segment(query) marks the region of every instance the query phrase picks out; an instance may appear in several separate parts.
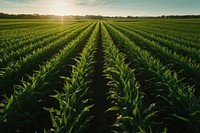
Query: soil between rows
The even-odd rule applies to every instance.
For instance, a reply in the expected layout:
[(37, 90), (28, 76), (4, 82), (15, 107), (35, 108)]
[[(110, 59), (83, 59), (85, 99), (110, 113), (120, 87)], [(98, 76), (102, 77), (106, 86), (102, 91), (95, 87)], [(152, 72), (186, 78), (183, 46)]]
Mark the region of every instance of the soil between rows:
[(103, 49), (101, 35), (101, 29), (99, 35), (97, 49), (95, 55), (94, 74), (92, 78), (93, 80), (93, 82), (91, 86), (91, 96), (93, 101), (94, 106), (91, 111), (91, 116), (93, 116), (92, 120), (89, 122), (89, 126), (85, 133), (110, 133), (112, 129), (111, 125), (112, 126), (113, 125), (115, 118), (114, 119), (114, 114), (110, 112), (105, 112), (110, 106), (111, 108), (111, 100), (110, 102), (107, 98), (107, 94), (109, 87), (107, 86), (106, 85), (107, 82), (104, 76), (103, 70), (104, 68), (104, 64)]

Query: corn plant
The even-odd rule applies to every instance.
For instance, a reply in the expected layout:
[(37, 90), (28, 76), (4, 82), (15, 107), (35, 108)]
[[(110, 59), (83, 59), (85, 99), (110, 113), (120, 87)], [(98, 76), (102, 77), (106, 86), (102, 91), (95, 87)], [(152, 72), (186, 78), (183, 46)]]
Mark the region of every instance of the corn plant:
[[(2, 49), (0, 51), (0, 56), (1, 54), (3, 55), (10, 54), (10, 52), (18, 51), (19, 50), (25, 46), (29, 45), (29, 44), (37, 42), (43, 39), (44, 37), (47, 38), (50, 36), (65, 30), (71, 27), (76, 26), (74, 25), (68, 25), (60, 27), (61, 26), (57, 27), (57, 26), (53, 28), (48, 26), (48, 29), (47, 27), (43, 25), (44, 26), (40, 26), (40, 28), (33, 28), (29, 27), (25, 28), (25, 31), (22, 31), (22, 29), (17, 29), (16, 32), (11, 32), (13, 33), (8, 32), (7, 34), (4, 30), (4, 35), (7, 36), (2, 39), (5, 40), (9, 40), (8, 42), (2, 43)], [(8, 35), (8, 36), (5, 35), (9, 34)]]
[[(181, 44), (185, 42), (180, 41), (182, 42), (180, 43), (179, 39), (178, 42), (174, 42), (176, 40), (181, 38), (179, 38), (175, 39), (175, 38), (165, 39), (166, 35), (164, 36), (160, 36), (162, 37), (158, 36), (161, 34), (157, 31), (158, 32), (152, 31), (147, 31), (142, 28), (139, 29), (131, 28), (128, 26), (116, 25), (124, 28), (125, 28), (144, 37), (150, 39), (148, 40), (152, 40), (156, 42), (160, 45), (164, 47), (166, 47), (172, 50), (174, 51), (172, 52), (175, 52), (184, 56), (190, 57), (194, 62), (199, 63), (200, 63), (200, 57), (199, 53), (200, 53), (199, 49), (195, 48), (197, 47), (193, 47), (192, 48), (191, 43), (187, 45), (188, 44)], [(173, 39), (173, 41), (171, 40)]]
[(66, 79), (64, 76), (65, 82), (65, 86), (64, 84), (63, 92), (57, 92), (57, 95), (51, 96), (57, 99), (59, 103), (59, 109), (53, 109), (55, 108), (47, 109), (50, 113), (51, 118), (53, 126), (53, 129), (50, 131), (53, 131), (61, 133), (65, 132), (72, 133), (70, 132), (78, 133), (84, 130), (84, 129), (86, 125), (92, 117), (88, 115), (90, 108), (94, 105), (88, 105), (88, 99), (84, 99), (87, 94), (89, 88), (88, 86), (90, 82), (91, 82), (90, 77), (93, 71), (92, 67), (94, 63), (94, 51), (95, 53), (97, 42), (96, 44), (98, 33), (99, 35), (99, 23), (94, 30), (86, 46), (83, 51), (77, 59), (75, 59), (76, 63), (76, 65), (72, 65), (72, 71), (71, 78), (67, 77)]
[(159, 115), (162, 120), (166, 126), (178, 131), (176, 132), (183, 131), (187, 131), (200, 132), (199, 124), (200, 126), (199, 118), (200, 120), (200, 105), (198, 99), (194, 94), (193, 89), (189, 86), (185, 86), (177, 77), (176, 73), (173, 74), (171, 71), (161, 64), (161, 62), (152, 57), (147, 51), (141, 49), (133, 42), (127, 37), (119, 31), (108, 25), (106, 26), (111, 36), (115, 41), (116, 44), (123, 49), (123, 50), (131, 60), (134, 64), (143, 80), (150, 90), (153, 96), (159, 105), (158, 110), (160, 115)]
[(46, 65), (41, 66), (39, 71), (38, 71), (31, 76), (29, 76), (29, 80), (27, 81), (22, 81), (23, 85), (21, 86), (17, 85), (13, 94), (8, 98), (6, 98), (5, 103), (1, 103), (0, 118), (0, 125), (2, 125), (1, 130), (7, 132), (12, 132), (16, 130), (20, 130), (22, 125), (29, 125), (34, 123), (34, 120), (33, 122), (35, 116), (39, 115), (41, 107), (40, 104), (42, 101), (42, 99), (48, 89), (52, 84), (51, 78), (52, 79), (57, 76), (58, 70), (63, 66), (63, 62), (70, 59), (72, 54), (79, 45), (80, 47), (80, 43), (84, 42), (88, 37), (92, 31), (95, 25), (95, 23), (94, 23), (91, 25), (83, 32), (76, 38), (72, 41), (61, 50), (59, 52), (56, 56), (49, 61), (44, 64)]
[(115, 47), (113, 42), (105, 28), (104, 26), (102, 30), (103, 34), (103, 38), (102, 36), (105, 58), (105, 72), (104, 70), (107, 79), (109, 79), (108, 85), (110, 86), (109, 97), (113, 100), (115, 104), (110, 108), (109, 107), (108, 111), (112, 111), (113, 110), (118, 112), (119, 113), (115, 123), (114, 126), (119, 127), (121, 131), (126, 132), (130, 132), (134, 133), (139, 132), (152, 132), (152, 128), (151, 127), (153, 123), (152, 116), (156, 115), (157, 111), (152, 111), (155, 105), (153, 102), (149, 107), (145, 107), (143, 100), (144, 96), (140, 91), (139, 93), (139, 85), (135, 77), (134, 70), (130, 69), (126, 63), (125, 65), (125, 56), (120, 53), (116, 47)]
[(81, 26), (79, 25), (73, 25), (71, 26), (65, 27), (61, 29), (51, 30), (53, 31), (40, 35), (42, 34), (39, 34), (36, 36), (30, 39), (31, 38), (26, 39), (26, 42), (20, 42), (20, 44), (22, 43), (23, 45), (16, 44), (16, 48), (15, 49), (15, 45), (11, 45), (10, 49), (8, 49), (8, 47), (5, 48), (1, 58), (0, 64), (1, 68), (3, 68), (7, 66), (8, 64), (17, 60), (20, 60), (21, 58), (26, 56), (27, 54), (32, 52), (40, 48), (44, 47), (50, 43), (53, 42), (59, 38), (63, 37), (64, 35), (68, 34), (79, 27)]
[(69, 30), (68, 33), (70, 34), (67, 34), (61, 37), (57, 40), (56, 40), (41, 48), (39, 48), (31, 53), (30, 53), (24, 57), (23, 57), (15, 62), (14, 61), (10, 63), (9, 64), (4, 70), (0, 76), (0, 92), (3, 94), (9, 95), (13, 90), (12, 88), (15, 83), (24, 76), (24, 73), (30, 72), (30, 68), (31, 70), (37, 68), (38, 68), (38, 64), (41, 64), (42, 60), (43, 62), (49, 59), (49, 55), (54, 54), (54, 53), (59, 51), (59, 50), (67, 45), (67, 42), (69, 42), (72, 40), (79, 34), (89, 26), (90, 25), (86, 25), (73, 31)]
[[(148, 50), (151, 55), (161, 60), (162, 64), (167, 65), (173, 70), (177, 72), (179, 72), (179, 78), (184, 78), (183, 82), (188, 83), (192, 86), (194, 85), (197, 89), (198, 88), (200, 87), (200, 81), (198, 77), (200, 76), (200, 66), (199, 64), (194, 62), (191, 58), (185, 57), (181, 55), (176, 53), (169, 49), (165, 46), (163, 46), (156, 42), (150, 40), (136, 33), (125, 29), (120, 27), (115, 27), (124, 33), (133, 41), (139, 46), (143, 49)], [(195, 93), (198, 97), (200, 94), (200, 90), (198, 89), (194, 90), (196, 91)], [(196, 57), (197, 59), (199, 58), (197, 57)]]

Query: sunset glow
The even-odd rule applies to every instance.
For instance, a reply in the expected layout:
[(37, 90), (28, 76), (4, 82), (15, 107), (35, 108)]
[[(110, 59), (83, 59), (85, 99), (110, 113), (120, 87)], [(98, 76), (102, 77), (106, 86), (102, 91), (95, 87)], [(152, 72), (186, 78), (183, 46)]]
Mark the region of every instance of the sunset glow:
[(0, 12), (14, 14), (44, 14), (61, 15), (59, 16), (68, 15), (88, 15), (123, 16), (129, 16), (127, 15), (135, 16), (146, 16), (150, 15), (152, 16), (163, 15), (179, 15), (190, 14), (192, 15), (199, 14), (200, 10), (199, 6), (200, 4), (200, 0), (144, 0), (90, 0), (30, 0), (0, 0)]

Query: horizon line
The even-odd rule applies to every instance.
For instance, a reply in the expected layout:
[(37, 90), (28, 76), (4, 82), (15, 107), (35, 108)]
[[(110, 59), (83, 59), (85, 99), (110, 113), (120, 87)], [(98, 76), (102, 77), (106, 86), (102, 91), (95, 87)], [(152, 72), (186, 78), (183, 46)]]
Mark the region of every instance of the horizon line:
[(32, 16), (36, 15), (43, 16), (41, 15), (48, 16), (55, 16), (59, 17), (70, 16), (94, 16), (109, 17), (128, 17), (128, 16), (133, 17), (154, 17), (169, 16), (199, 16), (200, 14), (170, 14), (154, 15), (126, 15), (126, 16), (122, 15), (103, 15), (97, 14), (99, 15), (91, 14), (80, 15), (76, 14), (77, 15), (73, 14), (74, 15), (70, 14), (62, 15), (51, 14), (47, 14), (33, 13), (12, 13), (0, 12), (0, 14), (15, 15), (34, 15)]

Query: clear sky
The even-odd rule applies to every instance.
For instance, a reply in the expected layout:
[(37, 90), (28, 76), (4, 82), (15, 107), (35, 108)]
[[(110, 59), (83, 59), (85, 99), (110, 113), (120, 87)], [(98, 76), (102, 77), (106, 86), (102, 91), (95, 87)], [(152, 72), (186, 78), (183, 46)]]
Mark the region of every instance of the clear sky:
[(0, 12), (18, 14), (34, 14), (32, 13), (41, 14), (46, 14), (65, 15), (63, 14), (70, 15), (97, 15), (120, 16), (125, 16), (129, 15), (134, 16), (148, 16), (171, 15), (200, 15), (200, 0), (0, 0)]

